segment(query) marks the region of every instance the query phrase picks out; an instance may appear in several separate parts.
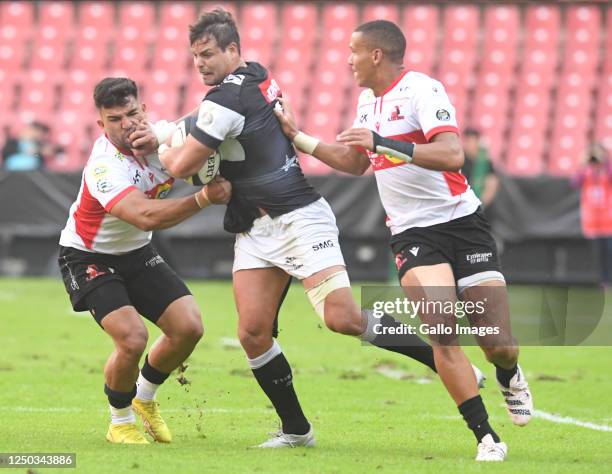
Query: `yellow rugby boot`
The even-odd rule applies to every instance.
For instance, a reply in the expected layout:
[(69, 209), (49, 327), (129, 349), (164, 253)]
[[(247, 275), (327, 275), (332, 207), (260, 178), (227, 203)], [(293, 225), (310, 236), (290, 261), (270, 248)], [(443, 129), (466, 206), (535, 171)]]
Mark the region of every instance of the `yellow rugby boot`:
[(145, 429), (157, 442), (170, 443), (173, 438), (167, 425), (159, 413), (158, 404), (156, 401), (146, 401), (133, 398), (132, 405), (133, 410), (141, 417)]
[(124, 444), (150, 444), (145, 437), (138, 429), (134, 423), (122, 423), (120, 424), (110, 424), (106, 437), (109, 442)]

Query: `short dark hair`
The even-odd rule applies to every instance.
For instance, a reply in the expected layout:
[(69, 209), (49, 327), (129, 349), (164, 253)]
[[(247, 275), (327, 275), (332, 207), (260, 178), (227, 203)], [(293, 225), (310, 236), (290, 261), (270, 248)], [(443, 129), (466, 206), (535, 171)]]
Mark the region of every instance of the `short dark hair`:
[(96, 107), (99, 109), (103, 107), (108, 108), (125, 105), (131, 96), (138, 100), (138, 92), (136, 84), (133, 80), (127, 78), (113, 77), (107, 77), (96, 84), (94, 91), (94, 99)]
[(209, 12), (202, 14), (198, 20), (189, 27), (189, 35), (190, 45), (203, 38), (214, 38), (220, 49), (224, 51), (230, 43), (235, 42), (238, 48), (238, 52), (240, 55), (240, 38), (236, 24), (230, 12), (224, 10), (219, 7)]
[(404, 57), (406, 46), (406, 39), (399, 27), (395, 23), (385, 20), (374, 20), (361, 25), (354, 31), (362, 33), (369, 45), (375, 48), (380, 48), (389, 59), (394, 62), (402, 62)]
[(478, 138), (480, 138), (480, 131), (474, 127), (466, 127), (463, 132), (463, 136), (472, 136)]

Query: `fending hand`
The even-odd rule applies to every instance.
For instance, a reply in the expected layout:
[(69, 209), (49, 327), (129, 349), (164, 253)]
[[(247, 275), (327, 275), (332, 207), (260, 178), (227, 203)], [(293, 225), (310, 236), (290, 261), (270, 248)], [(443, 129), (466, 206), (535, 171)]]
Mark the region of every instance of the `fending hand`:
[(151, 125), (147, 122), (143, 120), (136, 128), (134, 132), (132, 132), (128, 138), (131, 144), (131, 150), (136, 157), (144, 157), (156, 152), (159, 146), (158, 140)]
[(366, 128), (350, 128), (340, 133), (336, 138), (337, 141), (348, 146), (353, 146), (362, 147), (367, 150), (374, 151), (374, 139), (372, 131)]
[(231, 183), (220, 175), (218, 175), (204, 187), (201, 191), (209, 202), (212, 204), (226, 204), (230, 201), (232, 188)]
[(297, 127), (295, 117), (289, 103), (285, 98), (279, 97), (274, 107), (274, 112), (281, 125), (281, 126), (283, 132), (292, 142), (299, 131)]

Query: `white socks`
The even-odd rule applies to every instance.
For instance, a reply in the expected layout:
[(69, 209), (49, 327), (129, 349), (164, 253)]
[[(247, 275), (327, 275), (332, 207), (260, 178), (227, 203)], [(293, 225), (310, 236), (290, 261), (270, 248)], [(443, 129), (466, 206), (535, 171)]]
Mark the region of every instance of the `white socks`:
[(135, 423), (136, 420), (133, 412), (131, 406), (123, 408), (116, 408), (109, 405), (111, 414), (111, 424)]
[(137, 392), (135, 398), (145, 401), (151, 401), (155, 399), (156, 392), (160, 385), (154, 384), (148, 381), (140, 372), (136, 383), (137, 387)]

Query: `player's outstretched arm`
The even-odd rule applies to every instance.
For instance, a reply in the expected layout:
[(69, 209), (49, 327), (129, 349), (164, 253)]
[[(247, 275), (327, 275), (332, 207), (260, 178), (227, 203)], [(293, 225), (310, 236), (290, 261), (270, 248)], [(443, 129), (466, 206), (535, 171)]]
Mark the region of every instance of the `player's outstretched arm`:
[(352, 128), (344, 131), (337, 136), (338, 141), (350, 146), (361, 147), (380, 154), (386, 154), (427, 169), (438, 171), (457, 171), (463, 166), (464, 156), (461, 144), (457, 135), (452, 132), (442, 132), (433, 136), (430, 143), (422, 144), (416, 144), (384, 137), (366, 128)]
[(112, 207), (110, 214), (137, 227), (142, 230), (146, 231), (169, 228), (185, 220), (211, 204), (226, 204), (231, 199), (231, 183), (221, 177), (217, 177), (196, 193), (182, 198), (162, 199), (150, 199), (143, 193), (135, 188)]
[(277, 117), (285, 134), (294, 144), (300, 150), (313, 156), (329, 166), (337, 170), (356, 175), (361, 175), (367, 170), (370, 165), (368, 156), (363, 152), (355, 148), (338, 143), (334, 144), (330, 144), (322, 142), (299, 131), (297, 127), (294, 115), (287, 100), (282, 98), (278, 99), (280, 106), (274, 108)]

